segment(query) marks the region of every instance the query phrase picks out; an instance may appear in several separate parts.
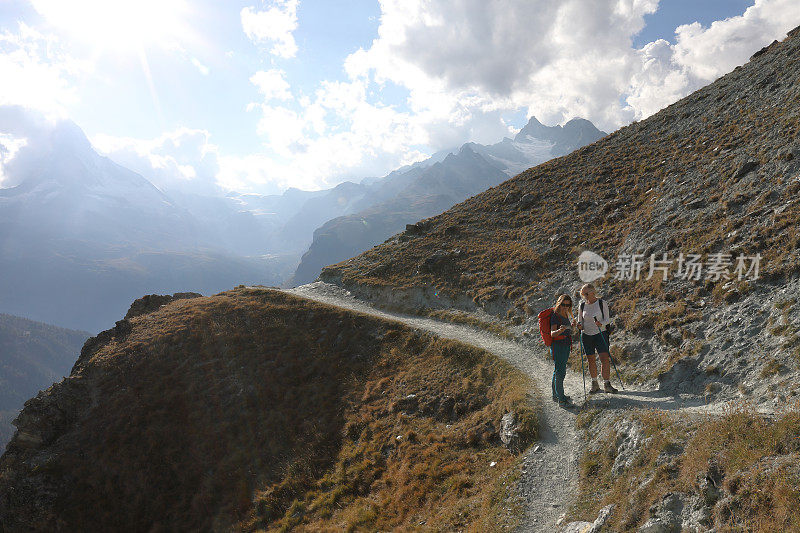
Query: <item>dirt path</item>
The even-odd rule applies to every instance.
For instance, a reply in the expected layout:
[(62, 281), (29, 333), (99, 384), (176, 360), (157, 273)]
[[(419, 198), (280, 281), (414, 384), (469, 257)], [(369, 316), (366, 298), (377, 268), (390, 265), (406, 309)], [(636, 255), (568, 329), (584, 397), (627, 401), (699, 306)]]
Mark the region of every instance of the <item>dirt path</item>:
[[(286, 291), (313, 300), (396, 321), (447, 338), (455, 339), (487, 350), (508, 361), (532, 378), (536, 389), (534, 393), (541, 399), (541, 414), (540, 441), (524, 453), (522, 473), (517, 492), (519, 497), (524, 499), (525, 514), (521, 531), (554, 531), (556, 522), (577, 489), (578, 474), (579, 442), (575, 421), (579, 408), (563, 409), (551, 400), (552, 363), (545, 359), (545, 349), (537, 342), (529, 346), (463, 325), (449, 323), (427, 318), (384, 311), (353, 297), (348, 291), (321, 281)], [(667, 410), (680, 409), (703, 411), (709, 410), (702, 397), (684, 395), (680, 397), (664, 396), (657, 391), (621, 391), (618, 395), (601, 394), (591, 397), (590, 404), (595, 407), (617, 409), (637, 407), (648, 407)], [(565, 392), (579, 404), (583, 404), (583, 383), (582, 376), (568, 371), (565, 383)]]

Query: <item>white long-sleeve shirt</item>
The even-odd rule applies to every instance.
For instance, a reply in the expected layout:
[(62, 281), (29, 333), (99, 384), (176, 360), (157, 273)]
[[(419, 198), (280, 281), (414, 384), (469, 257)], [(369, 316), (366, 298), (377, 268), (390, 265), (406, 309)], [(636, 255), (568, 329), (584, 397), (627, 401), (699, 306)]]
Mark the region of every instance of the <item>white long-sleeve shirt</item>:
[(600, 303), (600, 299), (596, 299), (594, 303), (583, 302), (583, 312), (578, 314), (580, 314), (579, 319), (583, 327), (583, 331), (588, 335), (594, 335), (600, 333), (600, 330), (595, 323), (594, 318), (595, 316), (604, 328), (610, 321), (610, 315), (607, 302), (603, 301), (603, 311), (601, 314)]

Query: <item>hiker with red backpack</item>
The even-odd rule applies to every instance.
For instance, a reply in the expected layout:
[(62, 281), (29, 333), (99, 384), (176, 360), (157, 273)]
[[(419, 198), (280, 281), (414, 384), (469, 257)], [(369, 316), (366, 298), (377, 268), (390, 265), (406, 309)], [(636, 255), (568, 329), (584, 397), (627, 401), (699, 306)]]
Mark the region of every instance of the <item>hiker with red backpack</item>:
[(582, 286), (579, 293), (583, 301), (579, 304), (579, 311), (577, 319), (577, 326), (581, 333), (581, 344), (586, 355), (592, 381), (590, 394), (601, 392), (598, 380), (598, 372), (594, 353), (599, 355), (601, 362), (601, 374), (604, 380), (604, 391), (617, 394), (618, 390), (610, 384), (610, 354), (608, 333), (610, 333), (610, 314), (607, 302), (597, 296), (595, 287), (588, 283)]
[(554, 307), (541, 311), (538, 316), (540, 332), (545, 345), (549, 347), (554, 363), (554, 370), (552, 382), (552, 398), (562, 406), (567, 407), (572, 405), (571, 397), (565, 395), (563, 385), (566, 374), (566, 367), (572, 343), (572, 328), (574, 323), (571, 319), (571, 312), (572, 302), (570, 296), (566, 294), (560, 294), (557, 299)]

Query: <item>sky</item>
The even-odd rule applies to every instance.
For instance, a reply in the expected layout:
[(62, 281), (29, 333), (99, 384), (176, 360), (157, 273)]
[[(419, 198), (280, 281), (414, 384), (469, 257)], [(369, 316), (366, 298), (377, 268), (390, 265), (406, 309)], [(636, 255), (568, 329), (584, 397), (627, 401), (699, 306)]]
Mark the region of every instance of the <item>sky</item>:
[[(291, 188), (317, 189), (364, 177), (384, 175), (398, 167), (467, 142), (493, 143), (513, 134), (533, 115), (549, 126), (582, 116), (607, 132), (646, 117), (742, 64), (756, 51), (800, 24), (800, 3), (795, 0), (435, 0), (245, 0), (0, 0), (0, 106), (15, 106), (49, 121), (68, 119), (80, 125), (98, 151), (144, 175), (161, 188), (210, 193), (228, 190), (272, 194)], [(0, 114), (0, 186), (4, 186), (2, 168), (27, 140), (1, 117), (19, 114)]]

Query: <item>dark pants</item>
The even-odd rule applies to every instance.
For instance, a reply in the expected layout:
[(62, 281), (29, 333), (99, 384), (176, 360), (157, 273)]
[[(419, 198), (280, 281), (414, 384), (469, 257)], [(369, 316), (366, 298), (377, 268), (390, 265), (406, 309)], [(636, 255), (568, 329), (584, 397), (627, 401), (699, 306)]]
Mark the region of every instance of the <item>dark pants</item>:
[(570, 351), (570, 345), (562, 345), (554, 342), (550, 348), (554, 363), (554, 370), (552, 382), (552, 390), (553, 398), (563, 402), (565, 395), (563, 385), (566, 373), (566, 367)]

